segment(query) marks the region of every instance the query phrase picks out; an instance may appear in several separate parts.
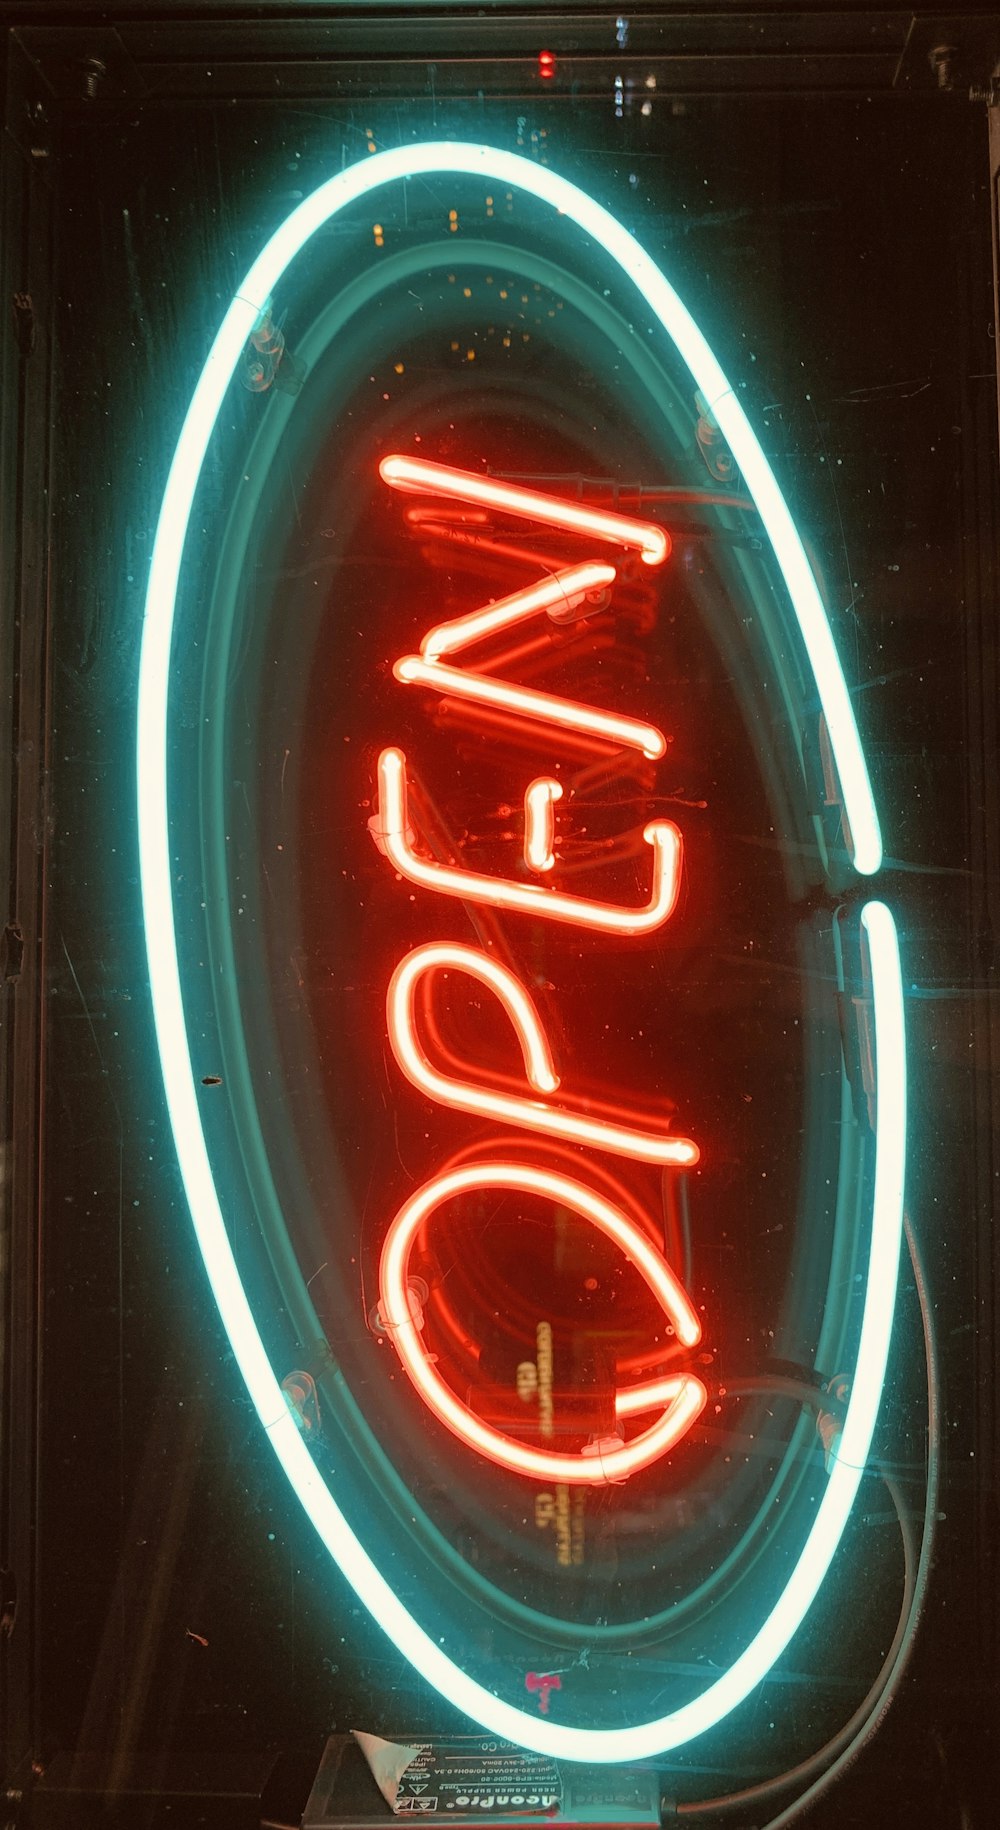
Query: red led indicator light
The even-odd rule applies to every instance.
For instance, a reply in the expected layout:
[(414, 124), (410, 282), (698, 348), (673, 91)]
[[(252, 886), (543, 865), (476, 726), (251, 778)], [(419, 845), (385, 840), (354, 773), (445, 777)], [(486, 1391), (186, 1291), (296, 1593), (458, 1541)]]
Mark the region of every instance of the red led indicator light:
[(539, 53), (538, 60), (538, 70), (541, 80), (550, 80), (554, 77), (556, 69), (556, 56), (550, 51), (544, 50)]

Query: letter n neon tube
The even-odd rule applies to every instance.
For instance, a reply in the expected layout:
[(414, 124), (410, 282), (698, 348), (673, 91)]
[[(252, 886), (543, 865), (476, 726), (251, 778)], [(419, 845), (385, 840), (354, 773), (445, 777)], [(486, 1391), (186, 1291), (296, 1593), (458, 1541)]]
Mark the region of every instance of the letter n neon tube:
[(646, 565), (659, 565), (668, 557), (671, 545), (669, 534), (661, 527), (617, 514), (559, 500), (540, 492), (424, 460), (391, 455), (380, 462), (380, 475), (394, 488), (436, 495), (489, 507), (509, 514), (592, 537), (627, 548), (637, 549)]

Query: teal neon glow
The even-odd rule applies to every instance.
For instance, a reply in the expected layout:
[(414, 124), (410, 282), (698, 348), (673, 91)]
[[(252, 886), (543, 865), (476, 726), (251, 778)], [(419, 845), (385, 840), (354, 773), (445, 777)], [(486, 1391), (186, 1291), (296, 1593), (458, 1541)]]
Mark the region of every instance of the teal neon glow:
[(869, 1265), (858, 1359), (839, 1453), (796, 1567), (776, 1605), (725, 1674), (695, 1698), (667, 1716), (615, 1730), (590, 1730), (531, 1716), (499, 1698), (459, 1667), (406, 1609), (346, 1521), (299, 1434), (267, 1357), (232, 1251), (204, 1136), (184, 1014), (173, 904), (167, 765), (170, 659), (179, 575), (193, 502), (211, 436), (243, 346), (286, 268), (313, 233), (345, 207), (386, 183), (422, 173), (468, 174), (525, 190), (574, 221), (618, 262), (675, 342), (718, 422), (760, 510), (794, 604), (817, 684), (839, 772), (859, 871), (870, 875), (881, 861), (881, 839), (853, 712), (816, 585), (790, 515), (751, 427), (700, 331), (655, 264), (617, 220), (573, 184), (517, 156), (487, 147), (446, 142), (421, 144), (373, 156), (332, 178), (296, 208), (267, 243), (226, 312), (194, 391), (169, 471), (153, 549), (140, 656), (137, 713), (138, 844), (152, 1004), (170, 1120), (194, 1227), (219, 1311), (252, 1401), (288, 1479), (319, 1535), (359, 1597), (406, 1657), (454, 1705), (492, 1732), (556, 1757), (605, 1762), (629, 1761), (680, 1746), (718, 1723), (751, 1692), (790, 1641), (821, 1585), (850, 1513), (868, 1454), (887, 1364), (902, 1224), (906, 1083), (902, 987), (894, 922), (883, 903), (869, 902), (862, 917), (871, 962), (877, 1080), (876, 1163)]

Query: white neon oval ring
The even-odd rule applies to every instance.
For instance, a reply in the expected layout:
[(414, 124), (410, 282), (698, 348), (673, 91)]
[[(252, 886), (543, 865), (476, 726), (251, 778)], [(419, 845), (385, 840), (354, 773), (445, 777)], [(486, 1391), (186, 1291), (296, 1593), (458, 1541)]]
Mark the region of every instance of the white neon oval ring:
[(283, 1469), (319, 1535), (365, 1606), (412, 1664), (453, 1704), (493, 1733), (554, 1757), (603, 1762), (633, 1761), (679, 1746), (712, 1727), (747, 1697), (787, 1645), (814, 1599), (840, 1539), (867, 1460), (884, 1380), (894, 1308), (902, 1223), (906, 1090), (903, 1000), (895, 926), (886, 905), (870, 901), (861, 913), (871, 961), (877, 1077), (877, 1106), (872, 1228), (864, 1311), (850, 1398), (837, 1458), (796, 1566), (775, 1606), (729, 1669), (698, 1696), (666, 1716), (617, 1730), (574, 1727), (530, 1715), (493, 1694), (454, 1662), (403, 1605), (340, 1512), (295, 1425), (267, 1357), (229, 1242), (203, 1130), (183, 1008), (173, 906), (167, 771), (169, 669), (179, 572), (193, 501), (212, 432), (238, 360), (261, 312), (289, 264), (313, 233), (345, 207), (389, 182), (427, 173), (464, 174), (522, 189), (574, 221), (618, 263), (678, 348), (720, 426), (768, 532), (801, 626), (840, 775), (858, 870), (871, 875), (882, 861), (879, 828), (852, 708), (815, 581), (785, 502), (749, 423), (699, 329), (653, 261), (617, 219), (573, 184), (520, 157), (486, 146), (433, 141), (375, 155), (331, 178), (295, 209), (266, 244), (227, 310), (192, 396), (169, 471), (154, 542), (145, 609), (137, 695), (137, 777), (140, 878), (154, 1020), (175, 1147), (197, 1237), (216, 1302), (248, 1391)]

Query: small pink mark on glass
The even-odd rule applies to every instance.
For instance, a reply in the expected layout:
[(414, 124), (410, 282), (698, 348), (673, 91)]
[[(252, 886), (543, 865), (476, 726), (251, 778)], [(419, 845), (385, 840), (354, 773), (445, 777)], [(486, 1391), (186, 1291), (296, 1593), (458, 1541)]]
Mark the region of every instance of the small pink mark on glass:
[(549, 1711), (550, 1691), (561, 1689), (561, 1677), (557, 1674), (540, 1674), (533, 1672), (527, 1672), (525, 1680), (525, 1686), (529, 1692), (537, 1692), (539, 1709), (541, 1714), (548, 1715)]

